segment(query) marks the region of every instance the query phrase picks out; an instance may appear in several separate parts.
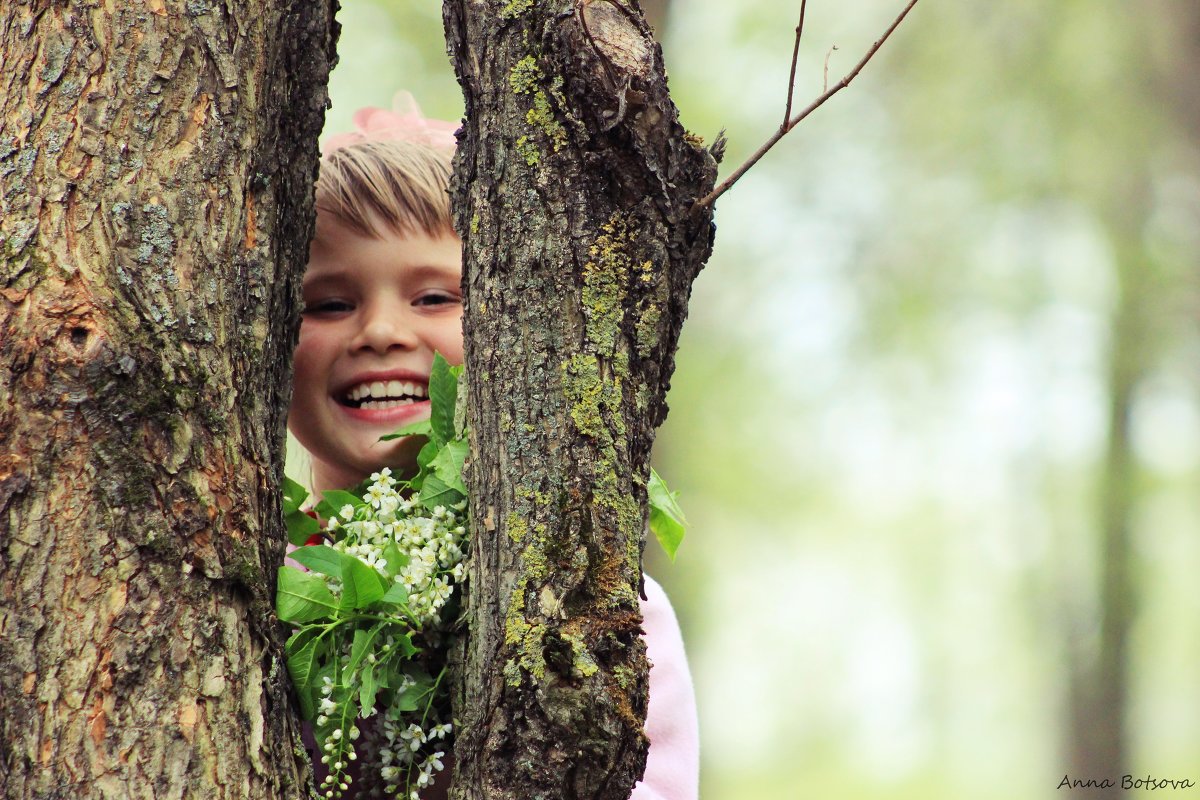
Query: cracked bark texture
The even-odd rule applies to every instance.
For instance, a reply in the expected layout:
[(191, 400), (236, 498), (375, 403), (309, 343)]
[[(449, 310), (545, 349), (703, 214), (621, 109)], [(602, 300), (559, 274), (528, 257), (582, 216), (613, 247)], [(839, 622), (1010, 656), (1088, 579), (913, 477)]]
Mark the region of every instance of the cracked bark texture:
[(454, 699), (459, 726), (453, 794), (458, 798), (627, 798), (644, 769), (647, 671), (638, 606), (649, 456), (656, 428), (666, 416), (665, 396), (692, 283), (710, 252), (713, 230), (709, 211), (692, 212), (694, 202), (713, 188), (715, 157), (682, 128), (668, 93), (660, 50), (636, 5), (630, 3), (514, 0), (447, 0), (443, 6), (449, 47), (467, 103), (453, 186), (457, 228), (464, 239), (466, 363), (470, 380), (472, 557), (469, 574), (469, 632), (460, 653)]
[(311, 197), (334, 38), (332, 0), (294, 5), (281, 0), (5, 1), (0, 12), (0, 272), (0, 621), (0, 796), (7, 798), (296, 798), (307, 795), (307, 756), (299, 746), (272, 608), (275, 571), (284, 547), (278, 492), (298, 290), (313, 218)]

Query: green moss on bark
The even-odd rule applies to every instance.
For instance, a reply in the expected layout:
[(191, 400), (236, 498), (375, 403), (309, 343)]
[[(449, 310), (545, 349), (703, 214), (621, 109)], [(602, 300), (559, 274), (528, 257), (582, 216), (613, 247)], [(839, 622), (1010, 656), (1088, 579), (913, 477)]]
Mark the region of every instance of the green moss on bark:
[(542, 624), (531, 624), (527, 618), (526, 590), (528, 585), (527, 577), (522, 577), (513, 589), (505, 621), (505, 644), (516, 648), (516, 656), (507, 662), (504, 671), (508, 684), (515, 686), (520, 686), (522, 669), (540, 682), (545, 676), (544, 640), (547, 628)]
[(630, 257), (628, 252), (631, 232), (629, 224), (621, 214), (615, 212), (601, 228), (601, 233), (589, 250), (590, 260), (583, 267), (582, 303), (586, 321), (586, 335), (601, 355), (611, 355), (615, 352), (622, 322), (629, 278)]
[(570, 645), (572, 657), (572, 672), (577, 677), (590, 677), (598, 671), (599, 667), (592, 657), (582, 636), (574, 633), (561, 632), (559, 637)]
[(510, 0), (500, 11), (500, 19), (511, 20), (517, 19), (533, 7), (533, 0)]
[[(553, 152), (559, 152), (567, 143), (567, 133), (565, 127), (556, 117), (547, 91), (542, 86), (544, 75), (534, 55), (526, 55), (512, 67), (508, 77), (510, 87), (514, 95), (531, 97), (531, 107), (526, 110), (525, 120), (528, 126), (545, 137)], [(542, 159), (530, 132), (519, 137), (516, 142), (516, 148), (528, 166), (536, 166)], [(561, 96), (555, 85), (551, 88), (557, 98)]]
[(506, 524), (506, 531), (509, 538), (515, 543), (519, 543), (525, 538), (528, 533), (528, 525), (524, 519), (514, 513), (508, 516)]

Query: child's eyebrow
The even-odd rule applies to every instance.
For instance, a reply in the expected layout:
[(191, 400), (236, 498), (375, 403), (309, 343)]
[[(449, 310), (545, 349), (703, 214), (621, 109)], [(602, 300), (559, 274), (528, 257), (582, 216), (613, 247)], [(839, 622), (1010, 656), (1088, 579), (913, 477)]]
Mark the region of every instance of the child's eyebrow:
[[(425, 264), (407, 267), (402, 271), (401, 280), (418, 282), (433, 279), (441, 279), (450, 280), (457, 284), (461, 279), (461, 268), (432, 264)], [(335, 285), (354, 280), (356, 270), (347, 268), (322, 270), (315, 275), (307, 271), (302, 282), (303, 288), (307, 289), (321, 287), (331, 284)]]
[(430, 264), (411, 267), (407, 271), (412, 278), (419, 279), (451, 277), (458, 281), (461, 277), (461, 268), (457, 266), (452, 267), (439, 265)]
[(302, 287), (306, 289), (325, 286), (327, 284), (336, 284), (344, 282), (347, 277), (348, 271), (344, 270), (339, 270), (334, 272), (324, 271), (314, 276), (310, 272), (306, 272), (302, 280)]

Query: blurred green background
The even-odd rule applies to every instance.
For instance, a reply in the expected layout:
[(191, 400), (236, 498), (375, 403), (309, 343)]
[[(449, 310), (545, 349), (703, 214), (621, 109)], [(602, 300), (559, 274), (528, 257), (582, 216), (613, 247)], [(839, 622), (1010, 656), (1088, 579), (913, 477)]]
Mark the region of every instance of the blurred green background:
[[(696, 285), (665, 426), (656, 445), (657, 468), (682, 495), (692, 527), (674, 566), (650, 553), (648, 569), (668, 588), (682, 620), (696, 678), (703, 731), (702, 795), (709, 800), (752, 798), (967, 798), (973, 800), (1062, 797), (1062, 778), (1200, 778), (1200, 404), (1200, 4), (1189, 0), (924, 1), (854, 84), (800, 126), (718, 203), (716, 252)], [(688, 128), (711, 140), (722, 127), (730, 138), (725, 174), (770, 135), (782, 115), (799, 0), (656, 0), (655, 13), (676, 100)], [(463, 104), (444, 51), (439, 6), (430, 0), (345, 0), (329, 130), (345, 130), (356, 106), (390, 106), (394, 91), (410, 89), (430, 116), (457, 119)], [(797, 80), (798, 105), (820, 94), (827, 55), (830, 83), (848, 71), (901, 8), (901, 0), (810, 3)]]

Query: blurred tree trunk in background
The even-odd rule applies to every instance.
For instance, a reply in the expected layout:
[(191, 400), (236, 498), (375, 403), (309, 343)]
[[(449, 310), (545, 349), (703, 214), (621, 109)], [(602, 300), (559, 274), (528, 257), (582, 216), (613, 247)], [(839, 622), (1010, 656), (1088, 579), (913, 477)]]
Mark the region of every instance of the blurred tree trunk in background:
[(34, 0), (5, 2), (0, 13), (0, 318), (0, 441), (0, 796), (7, 798), (297, 798), (305, 794), (309, 760), (298, 742), (273, 614), (274, 572), (283, 552), (279, 482), (299, 283), (313, 220), (312, 195), (333, 45), (332, 2), (165, 0), (112, 4)]
[(661, 38), (666, 28), (670, 4), (670, 0), (640, 0), (640, 4), (645, 15), (647, 21), (653, 29), (656, 36)]
[(1192, 79), (1196, 74), (1195, 70), (1200, 67), (1200, 5), (1192, 3), (1184, 4), (1171, 3), (1167, 0), (1159, 0), (1158, 5), (1168, 7), (1168, 11), (1162, 12), (1168, 19), (1167, 24), (1177, 33), (1166, 56), (1170, 61), (1169, 71), (1155, 87), (1155, 93), (1159, 99), (1173, 109), (1186, 133), (1193, 142), (1200, 146), (1200, 82)]
[[(1070, 695), (1069, 755), (1072, 776), (1085, 780), (1111, 778), (1125, 774), (1129, 762), (1128, 719), (1130, 662), (1129, 635), (1134, 618), (1138, 593), (1131, 561), (1131, 533), (1137, 502), (1136, 467), (1131, 428), (1137, 391), (1146, 374), (1150, 333), (1149, 319), (1157, 299), (1151, 267), (1138, 251), (1125, 247), (1117, 255), (1118, 300), (1110, 328), (1108, 379), (1109, 397), (1107, 443), (1099, 486), (1099, 557), (1100, 577), (1097, 606), (1100, 614), (1099, 641), (1094, 651), (1078, 653)], [(1122, 195), (1131, 224), (1123, 233), (1127, 242), (1136, 238), (1145, 218), (1145, 190)], [(1108, 789), (1088, 789), (1095, 796), (1114, 798), (1124, 795), (1119, 785)]]
[[(1125, 796), (1118, 777), (1132, 770), (1130, 711), (1131, 633), (1137, 615), (1142, 586), (1136, 575), (1133, 538), (1142, 482), (1132, 436), (1139, 390), (1156, 365), (1165, 345), (1179, 333), (1171, 329), (1178, 321), (1178, 282), (1172, 281), (1150, 253), (1148, 226), (1155, 207), (1155, 181), (1160, 179), (1152, 142), (1125, 141), (1109, 194), (1098, 205), (1111, 237), (1116, 265), (1116, 300), (1109, 329), (1107, 437), (1099, 486), (1099, 633), (1095, 648), (1076, 648), (1072, 668), (1074, 676), (1069, 696), (1068, 752), (1073, 777), (1113, 778), (1119, 784), (1110, 790), (1091, 790), (1096, 797), (1117, 798)], [(1132, 34), (1142, 72), (1125, 90), (1165, 118), (1164, 125), (1178, 129), (1193, 142), (1200, 140), (1200, 88), (1194, 78), (1200, 68), (1200, 6), (1160, 3), (1152, 6)], [(1155, 34), (1174, 31), (1175, 46), (1156, 56)]]
[(666, 415), (665, 397), (692, 283), (712, 248), (711, 212), (691, 209), (714, 185), (716, 161), (681, 125), (667, 91), (661, 53), (636, 5), (515, 0), (506, 5), (450, 0), (444, 6), (448, 42), (465, 98), (467, 121), (455, 164), (454, 205), (464, 248), (466, 361), (471, 404), (469, 635), (455, 690), (455, 715), (460, 721), (454, 796), (479, 800), (580, 797), (625, 800), (644, 769), (647, 666), (637, 606), (649, 457), (655, 431)]

